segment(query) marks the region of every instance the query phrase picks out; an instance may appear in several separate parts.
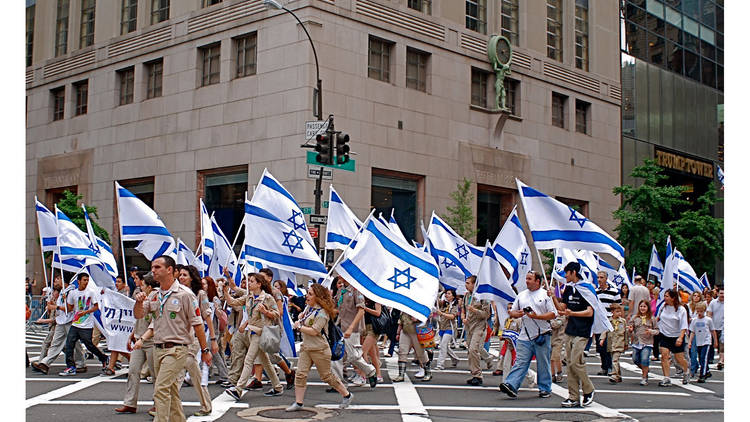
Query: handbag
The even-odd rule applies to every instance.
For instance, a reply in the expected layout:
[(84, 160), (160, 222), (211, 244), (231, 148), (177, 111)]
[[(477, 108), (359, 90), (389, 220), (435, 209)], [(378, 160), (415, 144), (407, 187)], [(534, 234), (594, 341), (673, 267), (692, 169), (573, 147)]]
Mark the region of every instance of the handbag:
[(428, 325), (423, 327), (416, 326), (416, 333), (418, 341), (423, 349), (427, 350), (431, 350), (436, 347), (435, 336), (435, 330), (431, 326)]
[(280, 329), (279, 325), (265, 325), (262, 330), (259, 342), (259, 348), (268, 354), (274, 354), (279, 352), (280, 346)]
[(392, 320), (389, 312), (385, 307), (381, 307), (381, 312), (380, 316), (376, 317), (372, 316), (370, 322), (372, 326), (373, 330), (376, 334), (386, 334), (390, 329), (390, 325), (392, 324)]

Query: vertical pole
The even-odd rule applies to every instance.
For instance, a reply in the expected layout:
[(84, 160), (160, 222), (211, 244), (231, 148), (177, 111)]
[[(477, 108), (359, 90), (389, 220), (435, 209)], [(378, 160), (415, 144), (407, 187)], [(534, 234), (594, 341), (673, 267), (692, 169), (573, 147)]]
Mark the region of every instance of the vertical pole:
[[(46, 268), (46, 264), (44, 260), (44, 258), (43, 243), (42, 245), (43, 240), (41, 232), (39, 229), (39, 224), (38, 215), (35, 210), (35, 214), (37, 215), (37, 226), (39, 234), (40, 248), (41, 259), (43, 266), (43, 273), (45, 282), (45, 286), (50, 287), (50, 282), (48, 281), (53, 279), (51, 278), (47, 279)], [(35, 197), (35, 205), (38, 200), (36, 196)]]
[[(121, 214), (119, 204), (120, 197), (119, 192), (116, 192), (117, 203), (118, 217), (118, 223), (120, 235), (121, 253), (123, 265), (123, 278), (127, 283), (127, 275), (128, 275), (125, 256), (124, 249), (123, 232), (123, 228), (120, 220)], [(116, 189), (119, 188), (116, 181)]]
[(541, 271), (544, 278), (545, 284), (548, 291), (550, 289), (550, 285), (548, 280), (546, 276), (546, 272), (544, 266), (539, 250), (540, 249), (537, 249), (535, 244), (534, 243), (534, 247), (537, 253), (537, 256), (539, 260), (540, 264)]

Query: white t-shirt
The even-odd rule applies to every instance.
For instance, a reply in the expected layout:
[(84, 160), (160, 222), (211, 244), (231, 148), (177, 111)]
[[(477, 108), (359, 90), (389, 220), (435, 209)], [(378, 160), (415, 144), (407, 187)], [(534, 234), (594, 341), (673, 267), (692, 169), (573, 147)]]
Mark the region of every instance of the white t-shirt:
[(645, 301), (650, 306), (651, 301), (649, 289), (646, 287), (637, 284), (630, 288), (629, 296), (627, 299), (633, 302), (630, 306), (631, 313), (636, 314), (638, 313), (638, 307), (641, 301)]
[(724, 303), (719, 301), (720, 300), (716, 299), (712, 300), (708, 307), (707, 312), (711, 312), (712, 314), (710, 318), (714, 321), (714, 325), (716, 330), (723, 330), (724, 314)]
[[(557, 316), (557, 311), (551, 298), (547, 294), (547, 290), (540, 288), (534, 291), (526, 290), (519, 293), (515, 301), (512, 306), (512, 310), (522, 310), (526, 307), (530, 306), (537, 315), (552, 312)], [(525, 314), (522, 318), (522, 326), (520, 330), (519, 339), (528, 341), (536, 337), (540, 334), (547, 332), (551, 330), (551, 326), (549, 321), (529, 318)]]
[[(69, 323), (73, 320), (74, 312), (68, 312), (65, 310), (57, 309), (55, 319), (56, 323), (61, 325)], [(70, 286), (62, 290), (56, 302), (56, 306), (66, 309), (66, 297), (76, 288), (71, 285)]]
[(705, 315), (703, 319), (696, 318), (691, 321), (690, 326), (690, 331), (695, 332), (696, 345), (699, 346), (710, 345), (712, 341), (712, 335), (711, 331), (715, 330), (712, 319)]
[[(661, 334), (667, 337), (679, 337), (681, 330), (688, 330), (687, 313), (683, 307), (679, 306), (677, 311), (675, 311), (673, 306), (669, 306), (664, 304), (659, 315), (658, 328)], [(688, 339), (684, 339), (685, 342)]]
[(90, 309), (95, 305), (99, 303), (99, 296), (95, 291), (75, 289), (68, 294), (67, 303), (73, 305), (73, 309), (72, 314), (74, 314), (72, 326), (84, 329), (94, 328), (94, 319), (93, 312), (82, 316), (76, 314)]

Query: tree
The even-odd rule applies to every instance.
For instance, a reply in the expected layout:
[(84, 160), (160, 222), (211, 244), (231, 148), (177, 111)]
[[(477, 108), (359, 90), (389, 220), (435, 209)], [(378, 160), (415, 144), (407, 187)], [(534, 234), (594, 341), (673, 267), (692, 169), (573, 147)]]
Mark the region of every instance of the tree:
[(697, 210), (689, 210), (682, 213), (679, 219), (669, 223), (674, 246), (681, 251), (683, 255), (699, 276), (704, 272), (713, 275), (717, 258), (723, 257), (723, 219), (717, 218), (712, 215), (712, 206), (718, 201), (713, 183), (711, 183), (706, 193), (697, 199), (700, 206)]
[(441, 215), (441, 218), (462, 237), (467, 240), (473, 238), (479, 231), (472, 228), (474, 217), (474, 213), (471, 205), (474, 200), (474, 195), (470, 193), (471, 185), (471, 181), (465, 178), (457, 184), (457, 190), (450, 194), (451, 199), (453, 199), (455, 206), (447, 206), (448, 214)]
[(613, 189), (614, 195), (622, 195), (622, 205), (612, 214), (620, 223), (614, 228), (618, 235), (618, 241), (627, 249), (626, 268), (635, 268), (646, 269), (649, 263), (652, 243), (664, 254), (665, 240), (670, 233), (669, 223), (675, 219), (675, 210), (679, 207), (685, 207), (689, 203), (680, 197), (685, 189), (681, 186), (663, 186), (659, 184), (668, 178), (663, 173), (662, 168), (656, 165), (655, 160), (647, 159), (642, 166), (636, 166), (631, 173), (631, 177), (644, 180), (639, 186), (622, 185)]
[[(66, 189), (63, 193), (63, 197), (57, 205), (57, 208), (61, 211), (80, 229), (85, 233), (87, 230), (85, 222), (84, 213), (82, 208), (78, 202), (84, 197), (80, 195), (76, 195)], [(94, 219), (93, 217), (98, 218), (97, 208), (93, 206), (86, 206), (86, 210), (89, 215), (93, 229), (95, 234), (107, 243), (110, 243), (110, 238), (108, 232), (101, 227)]]

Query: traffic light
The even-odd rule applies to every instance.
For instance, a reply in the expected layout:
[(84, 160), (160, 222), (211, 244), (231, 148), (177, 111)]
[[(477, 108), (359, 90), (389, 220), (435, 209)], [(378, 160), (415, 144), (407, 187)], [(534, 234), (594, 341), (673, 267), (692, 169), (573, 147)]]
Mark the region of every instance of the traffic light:
[(315, 149), (318, 153), (316, 157), (316, 162), (323, 164), (333, 164), (332, 149), (332, 139), (330, 133), (326, 132), (327, 133), (318, 134), (316, 137), (316, 144)]
[(344, 133), (338, 133), (337, 137), (336, 148), (336, 164), (345, 164), (350, 160), (349, 156), (350, 148), (348, 144), (350, 138), (348, 134)]

